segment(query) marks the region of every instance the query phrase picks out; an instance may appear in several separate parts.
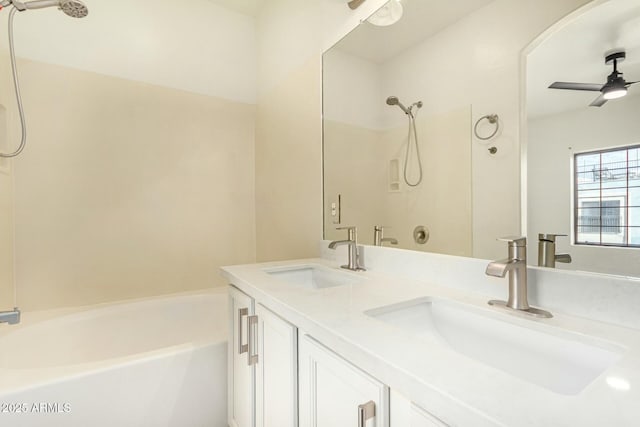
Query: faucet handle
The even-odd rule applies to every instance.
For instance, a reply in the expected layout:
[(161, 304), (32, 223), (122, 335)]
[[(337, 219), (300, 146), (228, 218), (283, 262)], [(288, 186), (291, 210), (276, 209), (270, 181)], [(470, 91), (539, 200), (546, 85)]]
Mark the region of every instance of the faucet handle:
[(342, 227), (337, 227), (336, 230), (347, 230), (348, 234), (348, 240), (350, 240), (354, 242), (357, 242), (357, 227), (355, 226), (344, 226)]
[(569, 235), (565, 234), (559, 234), (543, 233), (539, 233), (538, 237), (540, 241), (545, 241), (554, 242), (556, 241), (556, 237), (566, 237)]
[(508, 243), (511, 248), (511, 246), (516, 247), (525, 247), (526, 245), (526, 237), (522, 236), (506, 236), (504, 237), (496, 239), (499, 241), (503, 241)]

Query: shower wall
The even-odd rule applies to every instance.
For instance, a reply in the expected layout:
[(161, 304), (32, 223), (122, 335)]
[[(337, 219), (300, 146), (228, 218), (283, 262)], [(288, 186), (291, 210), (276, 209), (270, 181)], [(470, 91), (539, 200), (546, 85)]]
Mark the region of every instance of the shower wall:
[(31, 124), (29, 146), (15, 164), (15, 188), (16, 270), (18, 303), (26, 309), (83, 304), (201, 288), (224, 284), (217, 271), (220, 265), (251, 262), (255, 256), (254, 209), (254, 128), (255, 106), (33, 61), (20, 61), (24, 99)]
[[(0, 158), (0, 310), (11, 308), (14, 303), (13, 268), (13, 241), (13, 179), (10, 160)], [(13, 100), (9, 78), (10, 70), (7, 52), (0, 51), (0, 150), (7, 153), (13, 145), (15, 132), (12, 120), (14, 116)]]
[[(324, 156), (325, 238), (331, 240), (344, 238), (344, 231), (339, 231), (330, 210), (330, 202), (337, 202), (337, 194), (341, 196), (341, 225), (359, 225), (359, 241), (365, 244), (373, 244), (373, 231), (375, 224), (390, 227), (386, 234), (398, 239), (401, 248), (467, 256), (472, 254), (471, 163), (470, 122), (471, 110), (468, 105), (443, 112), (418, 110), (416, 123), (424, 172), (423, 182), (417, 188), (406, 185), (402, 179), (408, 129), (408, 119), (399, 107), (386, 105), (387, 96), (403, 92), (402, 100), (408, 105), (418, 100), (429, 102), (429, 96), (411, 91), (413, 87), (419, 86), (420, 74), (415, 75), (412, 82), (406, 82), (405, 87), (388, 89), (396, 83), (395, 75), (386, 72), (387, 63), (377, 63), (333, 48), (323, 56), (323, 78)], [(419, 225), (427, 227), (431, 233), (429, 242), (425, 245), (417, 245), (413, 239), (413, 229)], [(413, 152), (409, 166), (408, 178), (414, 183), (417, 179), (416, 157)], [(400, 179), (392, 186), (390, 181)]]
[[(88, 18), (74, 21), (53, 8), (22, 13), (16, 17), (16, 44), (29, 131), (29, 142), (23, 154), (12, 162), (15, 193), (0, 192), (0, 203), (13, 198), (15, 214), (15, 277), (18, 305), (27, 310), (81, 305), (224, 285), (217, 271), (221, 265), (255, 261), (255, 163), (254, 159), (256, 78), (255, 19), (225, 10), (206, 0), (192, 0), (190, 7), (180, 8), (165, 0), (128, 2), (115, 0), (108, 2), (89, 2), (90, 13)], [(3, 271), (0, 310), (13, 305), (12, 287)], [(2, 209), (0, 226), (9, 212)]]

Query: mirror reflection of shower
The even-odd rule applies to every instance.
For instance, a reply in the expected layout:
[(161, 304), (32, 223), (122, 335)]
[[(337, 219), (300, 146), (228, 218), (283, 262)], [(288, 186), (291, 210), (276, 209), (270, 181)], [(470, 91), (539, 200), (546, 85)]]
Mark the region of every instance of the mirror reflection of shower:
[(10, 153), (4, 153), (0, 152), (0, 158), (10, 158), (18, 156), (23, 150), (26, 144), (26, 136), (27, 132), (26, 121), (21, 97), (16, 64), (13, 35), (13, 20), (16, 12), (21, 12), (52, 7), (56, 7), (68, 16), (75, 18), (85, 18), (88, 14), (88, 9), (82, 1), (76, 0), (33, 0), (28, 2), (24, 2), (17, 0), (0, 0), (0, 10), (11, 6), (8, 16), (8, 35), (10, 59), (15, 93), (21, 126), (21, 141), (17, 149)]
[[(407, 116), (409, 122), (403, 174), (404, 180), (406, 184), (412, 187), (416, 187), (422, 182), (423, 176), (423, 170), (419, 147), (417, 130), (416, 125), (416, 117), (419, 110), (423, 105), (422, 101), (418, 101), (410, 105), (408, 108), (399, 101), (398, 97), (394, 96), (389, 96), (386, 101), (387, 104), (391, 106), (398, 106)], [(412, 144), (412, 139), (413, 139), (419, 174), (417, 181), (411, 183), (408, 177), (408, 167)]]

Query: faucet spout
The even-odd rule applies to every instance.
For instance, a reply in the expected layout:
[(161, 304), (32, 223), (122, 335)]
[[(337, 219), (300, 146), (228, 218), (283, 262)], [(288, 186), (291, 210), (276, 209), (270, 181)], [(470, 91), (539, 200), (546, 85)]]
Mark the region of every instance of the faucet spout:
[(496, 277), (504, 278), (508, 272), (512, 271), (518, 268), (525, 267), (525, 261), (516, 259), (504, 259), (502, 260), (494, 261), (489, 263), (486, 268), (485, 274)]
[(328, 248), (331, 249), (336, 249), (338, 246), (347, 245), (354, 243), (350, 240), (341, 240), (337, 241), (333, 241), (329, 243)]
[(9, 311), (4, 311), (0, 312), (0, 323), (7, 323), (11, 325), (18, 324), (20, 321), (20, 311), (17, 307), (13, 309), (15, 310)]

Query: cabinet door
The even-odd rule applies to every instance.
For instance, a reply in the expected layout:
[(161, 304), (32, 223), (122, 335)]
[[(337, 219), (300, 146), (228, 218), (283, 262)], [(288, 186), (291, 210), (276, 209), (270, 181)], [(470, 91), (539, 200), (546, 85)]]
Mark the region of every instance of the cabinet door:
[[(389, 398), (387, 387), (308, 336), (300, 338), (299, 353), (299, 368), (300, 427), (387, 427), (389, 416), (388, 406)], [(369, 413), (359, 417), (360, 410)]]
[(258, 358), (256, 377), (256, 427), (296, 427), (298, 418), (298, 405), (297, 394), (298, 390), (297, 359), (297, 328), (284, 320), (258, 303), (255, 310), (258, 317)]
[(434, 416), (394, 391), (391, 391), (390, 397), (391, 427), (447, 427), (447, 425)]
[(228, 422), (230, 427), (254, 427), (255, 423), (254, 403), (255, 383), (255, 365), (249, 365), (249, 321), (254, 312), (253, 299), (232, 286), (229, 286), (229, 325), (230, 329), (228, 351)]

